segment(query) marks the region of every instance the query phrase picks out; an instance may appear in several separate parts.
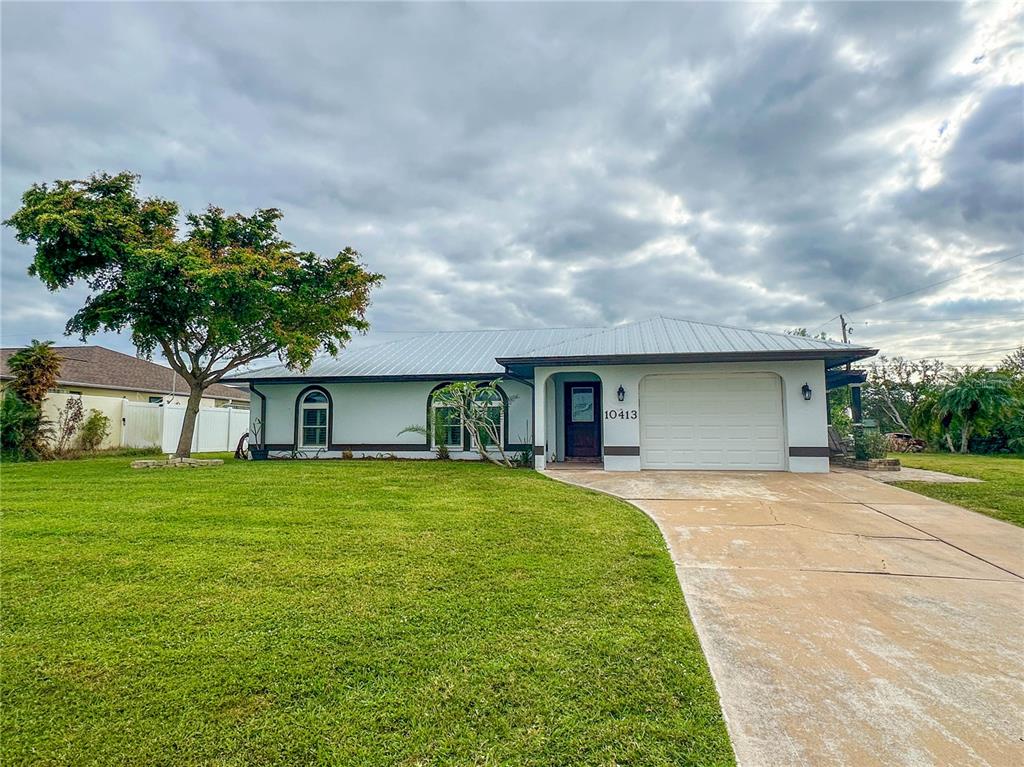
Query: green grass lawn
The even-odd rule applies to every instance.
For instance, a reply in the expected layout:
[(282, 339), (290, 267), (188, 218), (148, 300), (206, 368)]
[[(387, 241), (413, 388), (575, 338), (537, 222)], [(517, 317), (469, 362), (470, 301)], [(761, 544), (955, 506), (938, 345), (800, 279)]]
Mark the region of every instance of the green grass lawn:
[(124, 457), (59, 463), (7, 465), (2, 468), (2, 730), (0, 760), (3, 764), (244, 765), (274, 764), (401, 765), (720, 765), (734, 762), (717, 697), (661, 536), (646, 516), (626, 504), (526, 472), (455, 462), (228, 462), (222, 468), (132, 471)]
[(898, 486), (935, 498), (971, 509), (1020, 526), (1024, 526), (1024, 458), (1001, 456), (981, 456), (942, 454), (895, 454), (905, 466), (932, 470), (982, 479), (983, 483), (947, 484), (912, 482), (899, 482)]

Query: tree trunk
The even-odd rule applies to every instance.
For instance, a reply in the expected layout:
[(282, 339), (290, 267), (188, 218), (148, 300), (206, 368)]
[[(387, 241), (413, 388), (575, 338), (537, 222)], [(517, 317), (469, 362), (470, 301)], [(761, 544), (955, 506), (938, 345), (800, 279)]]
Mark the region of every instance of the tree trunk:
[(955, 453), (957, 452), (951, 438), (951, 433), (947, 431), (944, 436), (950, 453)]
[(962, 429), (961, 434), (961, 444), (960, 453), (964, 454), (968, 453), (969, 441), (972, 429), (970, 424), (965, 424)]
[(184, 416), (181, 433), (179, 438), (175, 456), (179, 458), (185, 458), (190, 457), (195, 426), (204, 389), (199, 383), (193, 382), (190, 386), (190, 393)]

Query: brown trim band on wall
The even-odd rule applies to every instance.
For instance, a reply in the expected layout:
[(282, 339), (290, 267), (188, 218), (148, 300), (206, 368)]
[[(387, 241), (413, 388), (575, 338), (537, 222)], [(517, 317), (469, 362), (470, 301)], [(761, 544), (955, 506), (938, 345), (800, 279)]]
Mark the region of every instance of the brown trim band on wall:
[[(327, 452), (341, 452), (345, 451), (362, 452), (431, 452), (435, 449), (426, 444), (412, 443), (335, 443), (326, 448), (319, 448), (319, 450)], [(274, 443), (266, 445), (267, 449), (277, 451), (291, 451), (295, 449), (293, 445), (288, 443)], [(510, 443), (504, 450), (511, 451), (529, 450), (530, 444)], [(317, 448), (305, 448), (300, 452), (313, 452)], [(474, 450), (466, 452), (477, 452)]]
[(640, 456), (640, 446), (604, 446), (604, 455), (611, 456)]
[(829, 458), (829, 449), (827, 446), (821, 447), (805, 447), (791, 446), (789, 449), (789, 457), (820, 457)]
[(544, 456), (546, 452), (544, 445), (533, 445), (534, 456)]
[[(318, 450), (322, 452), (362, 451), (369, 452), (432, 452), (432, 448), (426, 445), (413, 443), (361, 443), (343, 444), (333, 443), (328, 447), (299, 449), (299, 452), (309, 453)], [(285, 443), (274, 443), (265, 445), (268, 450), (281, 451), (291, 451), (296, 449), (294, 445)]]

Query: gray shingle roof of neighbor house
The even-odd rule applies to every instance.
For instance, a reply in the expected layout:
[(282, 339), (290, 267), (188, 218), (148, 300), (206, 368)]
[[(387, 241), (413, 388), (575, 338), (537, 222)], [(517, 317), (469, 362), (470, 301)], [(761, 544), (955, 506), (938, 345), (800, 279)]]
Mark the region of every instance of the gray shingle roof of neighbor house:
[(505, 373), (507, 368), (530, 367), (549, 361), (558, 363), (739, 360), (784, 359), (824, 359), (829, 367), (874, 355), (877, 350), (838, 342), (662, 317), (606, 328), (556, 328), (529, 330), (442, 331), (421, 333), (413, 337), (344, 352), (337, 357), (319, 357), (306, 371), (294, 371), (281, 364), (237, 374), (231, 380), (240, 381), (367, 378), (374, 379), (493, 375)]
[[(58, 384), (62, 386), (74, 386), (102, 388), (158, 394), (187, 394), (190, 388), (183, 378), (168, 367), (100, 346), (89, 345), (85, 346), (54, 346), (54, 350), (63, 358)], [(247, 390), (215, 383), (204, 392), (204, 396), (214, 399), (248, 401), (250, 396)], [(7, 361), (19, 348), (2, 348), (0, 352), (0, 379), (8, 379), (12, 377)]]

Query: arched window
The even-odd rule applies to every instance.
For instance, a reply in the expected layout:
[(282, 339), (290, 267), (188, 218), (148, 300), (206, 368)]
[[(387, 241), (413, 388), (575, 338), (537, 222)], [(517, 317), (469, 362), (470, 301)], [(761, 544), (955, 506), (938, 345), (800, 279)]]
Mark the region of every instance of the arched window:
[(478, 434), (472, 436), (473, 442), (482, 444), (485, 449), (495, 448), (504, 441), (504, 403), (502, 396), (481, 394), (476, 400), (482, 408), (484, 417), (489, 424), (489, 428), (481, 428)]
[[(476, 450), (479, 443), (489, 450), (505, 443), (505, 422), (508, 403), (506, 395), (500, 388), (476, 392), (475, 400), (472, 404), (466, 401), (472, 389), (457, 388), (441, 397), (434, 396), (438, 391), (454, 385), (447, 382), (434, 388), (428, 398), (428, 422), (434, 425), (428, 442), (433, 449), (443, 445), (450, 450)], [(478, 424), (478, 428), (474, 428), (474, 423)]]
[(299, 414), (301, 427), (299, 431), (300, 443), (299, 448), (328, 448), (329, 400), (324, 392), (317, 390), (312, 390), (302, 397)]
[(459, 412), (456, 408), (448, 406), (437, 400), (432, 400), (432, 422), (435, 427), (431, 436), (431, 448), (437, 448), (442, 441), (444, 446), (453, 450), (463, 450), (463, 426)]

